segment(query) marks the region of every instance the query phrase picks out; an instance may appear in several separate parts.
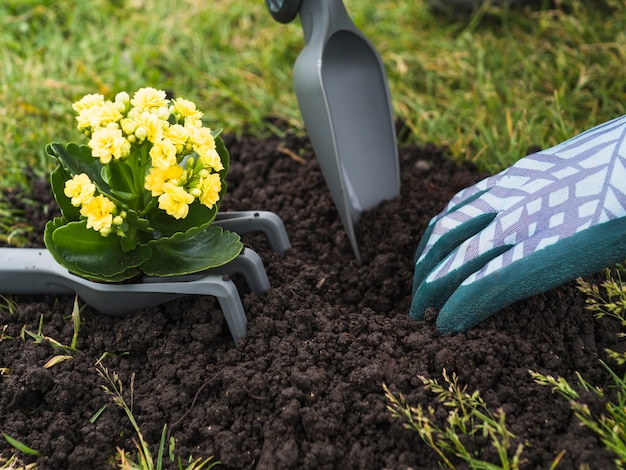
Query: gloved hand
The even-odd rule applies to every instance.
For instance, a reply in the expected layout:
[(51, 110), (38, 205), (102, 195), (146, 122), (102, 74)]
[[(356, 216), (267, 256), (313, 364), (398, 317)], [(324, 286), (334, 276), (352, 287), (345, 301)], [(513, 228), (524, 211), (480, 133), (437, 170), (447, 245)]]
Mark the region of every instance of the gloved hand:
[(550, 149), (527, 156), (505, 170), (457, 193), (443, 211), (431, 220), (416, 252), (411, 317), (417, 320), (423, 319), (426, 307), (440, 309), (437, 319), (437, 328), (442, 334), (458, 333), (469, 329), (503, 308), (517, 301), (548, 290), (578, 277), (594, 273), (626, 258), (626, 115), (589, 130)]

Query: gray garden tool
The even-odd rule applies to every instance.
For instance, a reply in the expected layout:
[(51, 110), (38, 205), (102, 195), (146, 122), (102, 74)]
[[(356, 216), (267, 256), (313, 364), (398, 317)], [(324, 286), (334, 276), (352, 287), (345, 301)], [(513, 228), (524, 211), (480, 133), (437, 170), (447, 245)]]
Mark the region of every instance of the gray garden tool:
[(376, 207), (381, 201), (394, 198), (400, 192), (398, 152), (389, 91), (384, 67), (377, 51), (352, 22), (341, 0), (265, 0), (272, 17), (282, 23), (290, 22), (299, 13), (306, 43), (295, 64), (293, 74), (294, 87), (301, 113), (324, 176), (357, 260), (362, 262), (353, 226), (359, 219), (363, 211)]
[[(0, 248), (0, 292), (7, 294), (68, 294), (75, 293), (86, 303), (98, 312), (115, 316), (122, 316), (143, 308), (149, 307), (190, 294), (215, 296), (218, 300), (232, 336), (236, 343), (246, 335), (247, 320), (237, 288), (225, 275), (242, 274), (251, 290), (258, 294), (271, 288), (261, 259), (253, 250), (246, 249), (234, 260), (223, 266), (196, 274), (167, 278), (145, 277), (141, 282), (125, 284), (111, 284), (95, 282), (73, 275), (57, 263), (46, 249), (20, 248)], [(275, 214), (264, 211), (218, 212), (214, 224), (241, 234), (252, 231), (261, 231), (266, 234), (273, 250), (282, 253), (291, 247), (282, 220)]]

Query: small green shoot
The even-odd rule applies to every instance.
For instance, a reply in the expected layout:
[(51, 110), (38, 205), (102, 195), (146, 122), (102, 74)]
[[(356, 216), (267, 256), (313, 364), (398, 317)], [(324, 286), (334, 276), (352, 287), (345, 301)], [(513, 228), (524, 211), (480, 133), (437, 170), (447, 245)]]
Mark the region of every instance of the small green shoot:
[[(96, 362), (97, 371), (107, 384), (101, 386), (105, 393), (111, 397), (113, 402), (123, 410), (128, 418), (140, 442), (135, 441), (136, 451), (135, 456), (120, 448), (117, 448), (117, 454), (118, 468), (124, 470), (162, 470), (164, 466), (164, 451), (167, 440), (167, 425), (164, 425), (159, 443), (156, 461), (150, 451), (149, 446), (142, 433), (132, 411), (134, 396), (134, 373), (131, 377), (129, 392), (129, 402), (124, 397), (124, 388), (121, 380), (116, 372), (111, 372), (102, 364), (101, 359)], [(170, 462), (176, 462), (179, 470), (209, 470), (219, 464), (210, 457), (205, 459), (189, 457), (187, 466), (184, 465), (179, 456), (176, 461), (174, 453), (174, 438), (169, 439), (169, 454)], [(98, 410), (90, 420), (93, 424), (105, 409), (106, 405)]]
[(17, 305), (11, 296), (0, 295), (0, 314), (5, 313), (12, 315), (17, 311)]
[(25, 454), (39, 457), (42, 454), (36, 450), (31, 448), (25, 444), (14, 438), (13, 438), (5, 433), (4, 432), (3, 436), (8, 443), (17, 450)]
[(48, 368), (65, 361), (74, 359), (74, 355), (78, 352), (77, 345), (80, 328), (80, 308), (78, 302), (78, 296), (76, 296), (74, 302), (72, 313), (73, 330), (73, 334), (69, 345), (64, 344), (57, 340), (49, 336), (43, 335), (43, 315), (41, 315), (37, 332), (30, 331), (23, 327), (20, 336), (24, 341), (27, 335), (34, 339), (34, 344), (42, 344), (47, 343), (51, 345), (53, 349), (63, 350), (64, 354), (54, 355), (43, 367)]
[[(430, 406), (426, 409), (420, 405), (416, 407), (409, 406), (401, 393), (398, 398), (391, 393), (387, 385), (382, 385), (389, 403), (388, 408), (393, 417), (405, 420), (404, 427), (417, 432), (421, 439), (438, 454), (442, 465), (451, 469), (456, 468), (452, 459), (455, 457), (462, 460), (472, 469), (519, 469), (522, 462), (521, 456), (524, 448), (529, 443), (521, 442), (514, 446), (516, 436), (507, 429), (505, 413), (500, 409), (493, 413), (489, 409), (478, 391), (469, 394), (466, 387), (460, 387), (456, 374), (449, 376), (445, 368), (442, 375), (446, 384), (442, 385), (436, 380), (419, 377), (426, 389), (437, 395), (437, 401), (449, 410), (447, 421), (442, 427), (435, 422), (435, 408)], [(476, 436), (483, 436), (496, 449), (499, 461), (497, 465), (481, 459), (481, 449), (470, 444)], [(563, 454), (561, 452), (553, 462), (550, 469), (555, 469)]]

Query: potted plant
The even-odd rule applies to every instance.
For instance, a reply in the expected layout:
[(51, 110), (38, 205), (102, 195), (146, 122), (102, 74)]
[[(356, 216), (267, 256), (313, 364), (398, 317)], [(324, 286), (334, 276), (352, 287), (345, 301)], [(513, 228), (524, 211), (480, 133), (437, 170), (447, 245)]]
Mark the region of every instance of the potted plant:
[(188, 274), (223, 265), (237, 257), (242, 248), (239, 235), (212, 224), (226, 190), (226, 177), (229, 165), (229, 154), (219, 134), (202, 124), (203, 114), (194, 103), (183, 98), (169, 99), (164, 91), (147, 87), (138, 89), (131, 97), (127, 92), (118, 93), (112, 102), (100, 94), (88, 94), (73, 104), (79, 129), (87, 138), (87, 144), (51, 143), (45, 149), (58, 163), (51, 175), (51, 187), (63, 216), (49, 220), (44, 233), (44, 242), (54, 259), (72, 273), (82, 277), (103, 282), (120, 282), (142, 276), (175, 276)]

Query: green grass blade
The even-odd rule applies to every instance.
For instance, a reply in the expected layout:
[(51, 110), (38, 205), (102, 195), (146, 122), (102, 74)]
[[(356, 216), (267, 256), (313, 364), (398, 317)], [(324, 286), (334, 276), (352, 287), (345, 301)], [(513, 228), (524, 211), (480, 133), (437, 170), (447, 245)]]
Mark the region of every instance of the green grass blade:
[(38, 451), (17, 440), (6, 434), (3, 434), (3, 436), (8, 443), (16, 449), (21, 452), (29, 455), (38, 456), (43, 455)]

